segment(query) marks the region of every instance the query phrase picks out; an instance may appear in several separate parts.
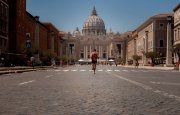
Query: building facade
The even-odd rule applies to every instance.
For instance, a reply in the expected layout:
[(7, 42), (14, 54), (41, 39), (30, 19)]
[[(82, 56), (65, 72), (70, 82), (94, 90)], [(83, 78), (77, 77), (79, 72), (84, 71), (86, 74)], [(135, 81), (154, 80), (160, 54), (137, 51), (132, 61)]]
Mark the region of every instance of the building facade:
[(72, 33), (67, 33), (64, 37), (67, 43), (66, 46), (67, 46), (66, 51), (67, 57), (68, 57), (74, 60), (78, 60), (80, 59), (88, 62), (89, 60), (90, 62), (91, 52), (94, 50), (92, 49), (96, 49), (98, 53), (99, 57), (99, 62), (105, 62), (109, 59), (111, 58), (116, 59), (114, 58), (120, 57), (125, 59), (126, 52), (125, 51), (125, 39), (127, 39), (130, 33), (118, 34), (120, 33), (114, 34), (110, 28), (110, 32), (106, 32), (105, 24), (102, 18), (99, 16), (98, 15), (96, 10), (94, 6), (90, 16), (88, 17), (83, 26), (82, 33), (82, 35), (78, 28), (71, 34)]
[(25, 34), (25, 30), (26, 14), (26, 0), (8, 0), (9, 6), (9, 19), (10, 17), (9, 24), (9, 53), (20, 53), (19, 49), (21, 49), (18, 47), (21, 47), (23, 40), (24, 42)]
[[(141, 61), (140, 59), (140, 64), (145, 65), (152, 63), (151, 60), (146, 58), (145, 53), (150, 52), (156, 52), (158, 53), (160, 57), (159, 61), (161, 60), (165, 60), (164, 61), (158, 62), (158, 59), (156, 63), (163, 63), (165, 64), (167, 57), (167, 42), (170, 42), (171, 46), (172, 44), (172, 39), (171, 41), (168, 41), (168, 23), (169, 23), (167, 19), (168, 16), (173, 16), (173, 14), (161, 14), (151, 17), (141, 25), (133, 32), (132, 37), (129, 41), (128, 44), (128, 59), (130, 60), (132, 59), (132, 55), (136, 54), (142, 57)], [(171, 65), (172, 63), (172, 48), (171, 51)], [(171, 27), (170, 32), (174, 31), (173, 30)], [(173, 37), (174, 36), (171, 36), (171, 40)]]
[(174, 8), (173, 12), (174, 10), (174, 49), (175, 47), (174, 60), (176, 62), (180, 62), (180, 4), (179, 4)]
[(8, 14), (9, 10), (9, 5), (7, 0), (0, 0), (0, 55), (3, 59), (4, 52), (5, 54), (8, 50), (8, 40), (9, 38), (8, 33), (9, 17), (9, 12)]
[(34, 16), (30, 14), (30, 13), (26, 11), (26, 0), (8, 0), (9, 8), (9, 35), (9, 48), (6, 56), (10, 62), (16, 65), (26, 65), (27, 60), (30, 60), (30, 56), (34, 56), (37, 63), (39, 63), (42, 57), (46, 56), (47, 57), (51, 54), (53, 54), (53, 58), (55, 56), (59, 56), (60, 54), (60, 45), (59, 34), (59, 30), (54, 27), (51, 23), (44, 23), (40, 22), (39, 17), (40, 16)]

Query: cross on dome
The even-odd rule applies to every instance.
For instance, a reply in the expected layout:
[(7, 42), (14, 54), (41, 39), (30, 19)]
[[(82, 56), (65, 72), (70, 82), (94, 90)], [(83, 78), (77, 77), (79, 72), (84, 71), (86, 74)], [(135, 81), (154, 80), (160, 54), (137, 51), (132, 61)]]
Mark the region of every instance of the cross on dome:
[(95, 5), (91, 14), (91, 16), (97, 16), (97, 12), (95, 8)]

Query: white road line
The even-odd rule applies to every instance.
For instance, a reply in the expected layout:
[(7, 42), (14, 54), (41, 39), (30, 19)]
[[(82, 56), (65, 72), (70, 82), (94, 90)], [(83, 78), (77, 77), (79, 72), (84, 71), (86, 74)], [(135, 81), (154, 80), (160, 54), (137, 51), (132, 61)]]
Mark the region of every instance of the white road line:
[[(127, 81), (133, 84), (141, 87), (147, 90), (152, 90), (152, 88), (146, 85), (143, 84), (135, 81), (125, 78), (116, 74), (117, 74), (109, 73), (110, 74), (121, 79), (125, 80), (125, 81)], [(108, 72), (107, 72), (108, 73)]]
[(146, 90), (149, 90), (153, 92), (164, 96), (172, 99), (176, 99), (175, 100), (180, 102), (180, 97), (172, 94), (166, 93), (166, 92), (154, 89), (151, 87), (147, 85), (134, 81), (121, 76), (110, 72), (106, 72), (116, 77), (131, 83), (142, 88)]
[(109, 72), (113, 70), (109, 70), (108, 68), (107, 72)]
[(70, 70), (74, 72), (78, 70)]
[(83, 72), (87, 70), (79, 70)]
[(62, 71), (60, 70), (53, 70), (56, 72)]
[(97, 70), (100, 71), (104, 71), (101, 69)]
[(65, 72), (70, 71), (68, 70), (62, 70)]
[(24, 85), (30, 83), (35, 82), (35, 80), (31, 80), (31, 81), (24, 82), (17, 84), (20, 85)]
[(88, 71), (92, 71), (94, 70), (90, 70)]
[(133, 72), (137, 72), (135, 70), (131, 70)]
[(48, 78), (54, 76), (52, 75), (49, 75), (45, 76), (45, 78)]
[(128, 70), (127, 70), (123, 70), (121, 71), (128, 72)]
[(114, 70), (115, 72), (119, 72), (121, 70)]
[(164, 82), (155, 82), (151, 81), (150, 83), (154, 84), (163, 85), (176, 85), (174, 86), (180, 85), (180, 83), (176, 83)]

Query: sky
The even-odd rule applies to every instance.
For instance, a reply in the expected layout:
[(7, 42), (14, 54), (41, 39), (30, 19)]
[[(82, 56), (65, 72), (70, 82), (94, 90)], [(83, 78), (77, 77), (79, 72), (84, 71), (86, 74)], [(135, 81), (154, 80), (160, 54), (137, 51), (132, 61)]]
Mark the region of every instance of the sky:
[(26, 10), (34, 16), (39, 16), (41, 22), (51, 22), (55, 27), (61, 31), (68, 32), (73, 32), (76, 28), (77, 26), (81, 31), (86, 20), (90, 15), (92, 11), (94, 6), (95, 6), (98, 16), (100, 16), (103, 20), (104, 21), (106, 30), (109, 31), (111, 27), (113, 32), (117, 32), (121, 33), (134, 30), (138, 27), (144, 22), (151, 17), (158, 14), (162, 14), (173, 13), (173, 9), (180, 3), (180, 0), (27, 0), (26, 6)]

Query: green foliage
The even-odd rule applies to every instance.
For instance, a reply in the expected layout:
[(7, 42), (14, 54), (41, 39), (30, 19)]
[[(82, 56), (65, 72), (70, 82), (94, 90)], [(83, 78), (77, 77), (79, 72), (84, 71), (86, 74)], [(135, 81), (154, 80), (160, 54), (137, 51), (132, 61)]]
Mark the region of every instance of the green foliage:
[(61, 61), (66, 62), (67, 62), (68, 58), (64, 56), (61, 56), (60, 59)]
[(159, 57), (158, 53), (154, 52), (148, 52), (144, 54), (146, 55), (145, 56), (148, 58), (154, 59), (155, 58)]
[(132, 57), (137, 63), (141, 58), (141, 56), (135, 54), (135, 55), (132, 56)]
[(156, 52), (146, 52), (145, 54), (146, 58), (150, 58), (152, 62), (153, 63), (154, 63), (154, 59), (160, 57), (158, 53)]
[(55, 56), (55, 54), (51, 52), (47, 52), (46, 55), (48, 59), (49, 60), (53, 59)]

